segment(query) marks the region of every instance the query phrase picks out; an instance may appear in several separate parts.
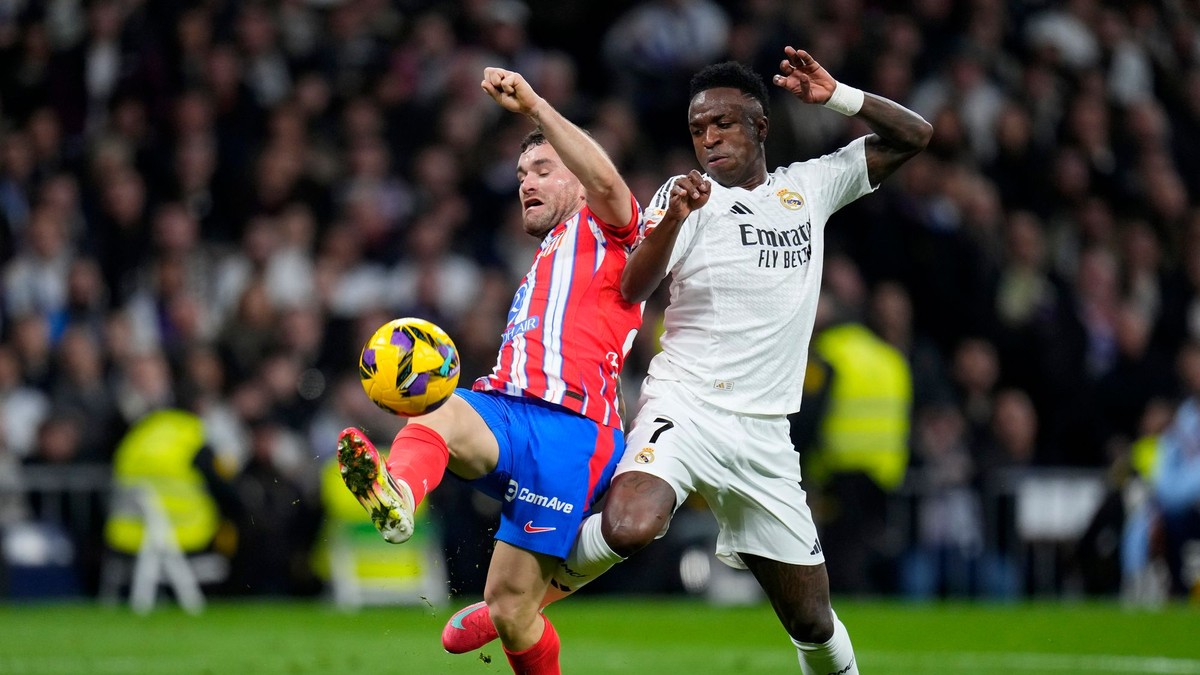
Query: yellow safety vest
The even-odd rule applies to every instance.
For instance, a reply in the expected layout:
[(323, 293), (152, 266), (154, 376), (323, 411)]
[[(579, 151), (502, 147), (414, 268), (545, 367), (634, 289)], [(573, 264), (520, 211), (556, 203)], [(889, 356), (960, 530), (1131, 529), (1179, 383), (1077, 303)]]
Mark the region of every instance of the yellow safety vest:
[[(114, 478), (117, 490), (140, 487), (149, 488), (157, 495), (175, 534), (180, 547), (185, 553), (204, 549), (211, 543), (219, 525), (218, 507), (207, 490), (202, 473), (192, 465), (205, 439), (202, 419), (193, 414), (179, 410), (161, 410), (149, 414), (136, 423), (119, 444), (114, 455)], [(139, 509), (117, 506), (108, 519), (105, 531), (106, 541), (115, 550), (133, 554), (139, 550), (143, 535), (143, 520)]]
[(912, 397), (911, 371), (904, 355), (863, 326), (851, 323), (838, 325), (822, 331), (814, 340), (814, 350), (831, 365), (833, 372), (827, 413), (821, 423), (819, 449), (809, 467), (819, 482), (838, 472), (863, 472), (886, 490), (896, 489), (903, 481), (909, 458), (908, 443)]

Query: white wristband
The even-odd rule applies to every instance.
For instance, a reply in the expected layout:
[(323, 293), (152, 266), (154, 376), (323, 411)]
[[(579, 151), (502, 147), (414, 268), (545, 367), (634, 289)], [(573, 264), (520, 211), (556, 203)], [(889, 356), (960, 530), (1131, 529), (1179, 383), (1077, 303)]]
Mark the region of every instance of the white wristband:
[(865, 97), (863, 90), (838, 82), (828, 101), (824, 103), (824, 106), (847, 116), (853, 116), (861, 110)]

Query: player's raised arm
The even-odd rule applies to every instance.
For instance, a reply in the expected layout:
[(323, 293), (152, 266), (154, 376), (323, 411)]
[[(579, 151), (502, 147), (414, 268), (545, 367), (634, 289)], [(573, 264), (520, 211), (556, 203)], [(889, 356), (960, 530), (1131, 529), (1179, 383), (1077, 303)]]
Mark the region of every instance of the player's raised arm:
[(780, 74), (774, 75), (773, 82), (806, 103), (821, 104), (845, 114), (861, 117), (874, 133), (866, 140), (866, 159), (869, 179), (872, 185), (878, 185), (901, 165), (926, 147), (932, 135), (932, 126), (918, 114), (891, 100), (839, 83), (805, 51), (788, 46), (785, 50), (785, 57), (780, 64)]
[[(647, 214), (648, 225), (654, 224), (644, 239), (631, 254), (622, 276), (621, 292), (626, 302), (635, 303), (645, 301), (654, 291), (666, 273), (666, 269), (682, 223), (691, 212), (705, 205), (710, 197), (711, 184), (696, 170), (692, 170), (688, 175), (679, 177), (660, 188), (651, 205), (651, 209), (662, 209), (661, 216), (653, 211)], [(652, 222), (659, 217), (657, 224)]]
[(631, 192), (603, 148), (577, 126), (568, 120), (537, 94), (520, 73), (499, 68), (485, 68), (481, 87), (499, 104), (507, 110), (526, 115), (538, 125), (567, 168), (579, 179), (585, 190), (587, 202), (593, 213), (604, 222), (619, 228), (631, 222), (634, 214)]

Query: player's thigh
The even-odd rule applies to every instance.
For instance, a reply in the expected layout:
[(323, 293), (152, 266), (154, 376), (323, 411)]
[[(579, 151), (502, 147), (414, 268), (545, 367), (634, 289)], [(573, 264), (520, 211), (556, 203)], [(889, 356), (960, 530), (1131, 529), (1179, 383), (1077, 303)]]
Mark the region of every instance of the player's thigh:
[(824, 564), (804, 565), (787, 563), (751, 554), (743, 553), (739, 556), (753, 574), (769, 599), (780, 621), (791, 636), (804, 641), (823, 641), (832, 635), (833, 627), (827, 571)]
[(500, 615), (510, 620), (533, 619), (539, 610), (542, 598), (549, 585), (551, 576), (559, 561), (556, 557), (527, 550), (498, 540), (493, 551), (485, 588), (484, 596), (494, 617)]
[(449, 448), (449, 469), (459, 477), (469, 480), (476, 479), (496, 469), (499, 456), (499, 445), (494, 433), (478, 410), (456, 393), (449, 398), (444, 405), (432, 412), (413, 420), (432, 429), (442, 436)]
[(638, 414), (631, 424), (626, 438), (625, 453), (618, 466), (604, 511), (606, 515), (635, 515), (636, 510), (668, 507), (667, 517), (696, 489), (696, 473), (707, 465), (709, 458), (699, 436), (705, 423), (696, 420), (696, 414), (678, 383), (649, 378), (644, 386)]

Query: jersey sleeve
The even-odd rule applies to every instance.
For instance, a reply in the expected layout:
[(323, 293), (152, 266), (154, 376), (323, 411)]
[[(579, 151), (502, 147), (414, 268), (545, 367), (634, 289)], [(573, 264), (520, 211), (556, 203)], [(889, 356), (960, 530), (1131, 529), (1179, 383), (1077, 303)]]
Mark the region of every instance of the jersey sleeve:
[(632, 214), (628, 222), (620, 225), (609, 224), (600, 219), (589, 206), (589, 211), (593, 218), (604, 233), (606, 237), (624, 246), (633, 247), (640, 239), (641, 207), (631, 192), (630, 197)]
[[(682, 174), (670, 178), (657, 190), (643, 214), (639, 228), (637, 240), (637, 245), (648, 236), (661, 221), (665, 215), (669, 200), (670, 193), (677, 179), (682, 178)], [(676, 266), (683, 254), (690, 246), (696, 230), (697, 211), (690, 214), (681, 225), (666, 268), (669, 272)]]
[(876, 189), (870, 184), (866, 161), (864, 135), (836, 151), (816, 159), (795, 163), (785, 168), (785, 173), (794, 181), (802, 172), (811, 196), (817, 199), (817, 203), (826, 206), (827, 215), (831, 215), (846, 205)]

